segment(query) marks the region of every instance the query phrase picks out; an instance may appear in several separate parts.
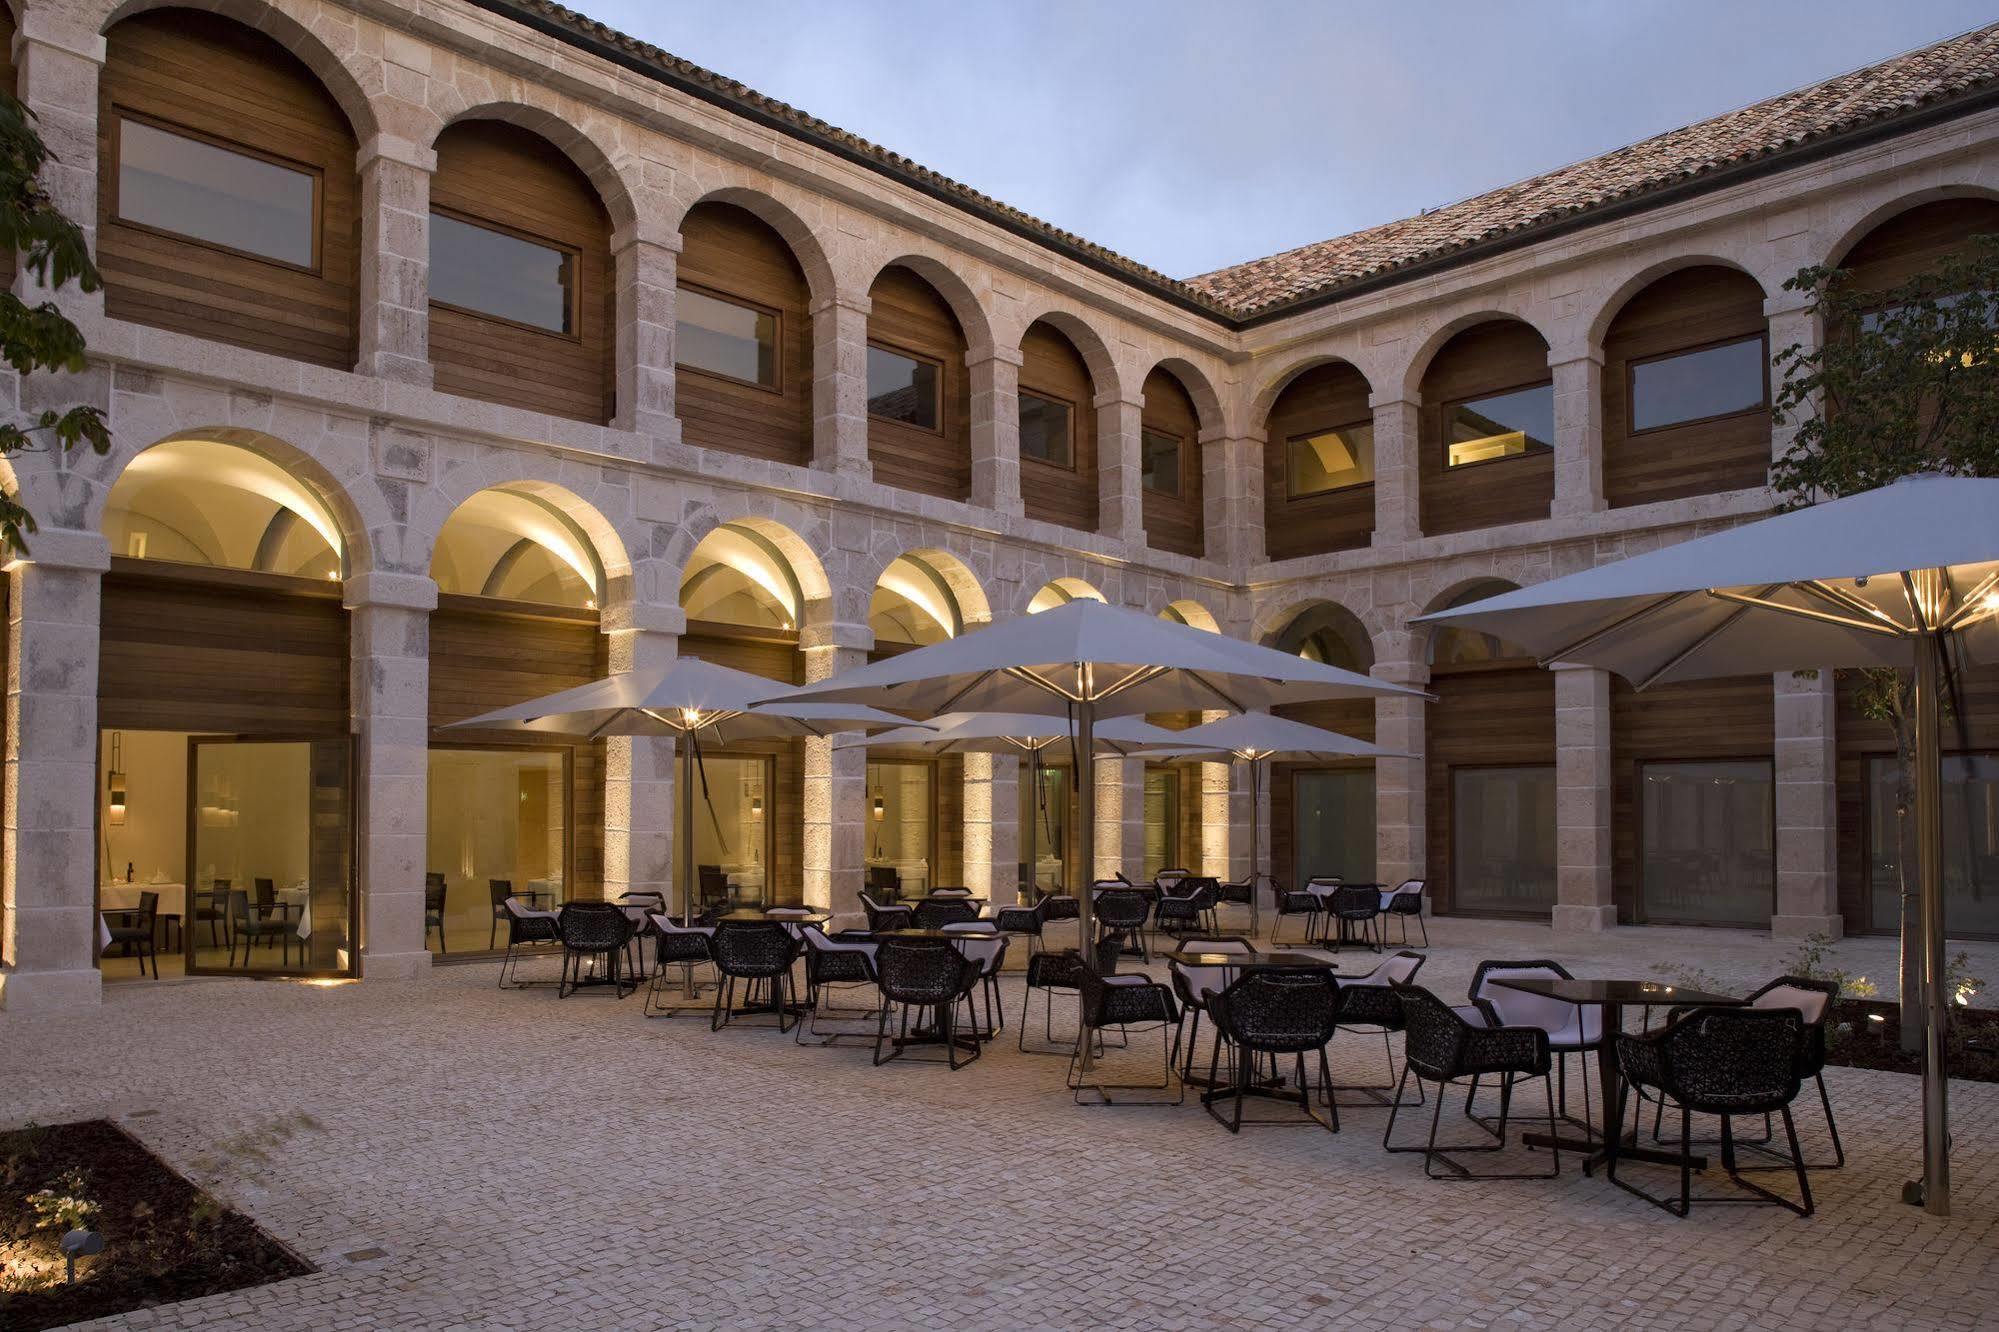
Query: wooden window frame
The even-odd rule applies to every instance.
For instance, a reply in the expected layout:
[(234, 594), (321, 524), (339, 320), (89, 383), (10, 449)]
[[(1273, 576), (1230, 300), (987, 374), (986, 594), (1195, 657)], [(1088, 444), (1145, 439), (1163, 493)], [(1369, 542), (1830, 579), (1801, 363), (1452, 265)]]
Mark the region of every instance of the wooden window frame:
[[(1163, 499), (1176, 500), (1186, 499), (1189, 488), (1187, 470), (1188, 441), (1185, 436), (1177, 432), (1146, 426), (1141, 422), (1141, 494), (1159, 494)], [(1173, 440), (1175, 447), (1175, 490), (1168, 492), (1144, 485), (1144, 437), (1148, 434)]]
[(866, 412), (867, 420), (881, 422), (914, 432), (941, 437), (945, 435), (946, 404), (949, 396), (946, 375), (949, 363), (941, 358), (925, 354), (885, 340), (870, 337), (865, 340), (864, 345), (916, 362), (933, 366), (936, 370), (937, 396), (934, 415), (937, 424), (927, 427), (893, 417), (876, 414), (870, 407)]
[(482, 218), (464, 211), (432, 203), (427, 210), (430, 215), (442, 215), (464, 224), (556, 251), (568, 257), (572, 276), (568, 315), (572, 331), (557, 330), (429, 297), (428, 304), (432, 307), (486, 322), (580, 345), (583, 341), (584, 270), (582, 249), (524, 229)]
[[(1627, 441), (1699, 425), (1760, 413), (1767, 413), (1771, 404), (1769, 339), (1767, 328), (1753, 334), (1717, 339), (1639, 358), (1628, 358), (1625, 364), (1625, 437)], [(1757, 341), (1762, 347), (1762, 397), (1758, 403), (1733, 411), (1714, 413), (1641, 429), (1635, 426), (1635, 380), (1638, 367), (1751, 341)]]
[(1345, 493), (1373, 487), (1376, 483), (1374, 478), (1297, 494), (1293, 489), (1290, 456), (1291, 445), (1296, 442), (1364, 426), (1372, 432), (1373, 422), (1371, 418), (1309, 430), (1285, 437), (1284, 482), (1286, 503), (1309, 501), (1329, 495)]
[[(111, 107), (110, 145), (112, 162), (105, 185), (109, 218), (117, 225), (212, 251), (295, 272), (323, 276), (325, 184), (323, 168), (273, 153), (222, 136), (188, 127), (157, 115), (136, 111), (115, 103)], [(312, 184), (311, 227), (312, 262), (301, 264), (123, 217), (120, 181), (123, 162), (122, 128), (127, 118), (154, 129), (307, 176)]]
[(774, 324), (773, 351), (774, 381), (768, 384), (680, 362), (676, 352), (675, 373), (684, 372), (780, 396), (785, 392), (784, 354), (787, 323), (780, 309), (723, 292), (718, 289), (694, 282), (677, 283), (677, 290), (691, 291), (722, 303), (771, 317)]
[(1695, 758), (1649, 757), (1633, 760), (1631, 821), (1633, 826), (1632, 892), (1632, 923), (1672, 925), (1690, 928), (1758, 928), (1722, 922), (1710, 922), (1654, 917), (1647, 911), (1645, 897), (1645, 874), (1646, 830), (1643, 795), (1646, 769), (1650, 767), (1681, 767), (1706, 764), (1760, 764), (1768, 770), (1772, 792), (1770, 829), (1772, 852), (1772, 872), (1769, 897), (1770, 916), (1777, 915), (1778, 868), (1775, 848), (1777, 843), (1776, 800), (1777, 774), (1774, 753)]
[(1018, 459), (1023, 465), (1030, 462), (1053, 471), (1076, 475), (1079, 470), (1077, 455), (1077, 406), (1072, 400), (1057, 394), (1019, 386), (1016, 391), (1016, 426), (1018, 422), (1018, 400), (1025, 396), (1065, 407), (1067, 414), (1067, 463), (1058, 463), (1029, 455), (1022, 451), (1018, 452)]
[(1439, 450), (1445, 475), (1456, 474), (1481, 467), (1521, 461), (1546, 455), (1553, 456), (1556, 446), (1551, 439), (1546, 449), (1531, 449), (1519, 454), (1501, 456), (1464, 463), (1452, 464), (1450, 457), (1449, 421), (1455, 409), (1481, 399), (1512, 394), (1535, 388), (1548, 387), (1552, 398), (1553, 380), (1550, 376), (1503, 387), (1486, 390), (1464, 397), (1453, 399), (1440, 404), (1439, 433)]

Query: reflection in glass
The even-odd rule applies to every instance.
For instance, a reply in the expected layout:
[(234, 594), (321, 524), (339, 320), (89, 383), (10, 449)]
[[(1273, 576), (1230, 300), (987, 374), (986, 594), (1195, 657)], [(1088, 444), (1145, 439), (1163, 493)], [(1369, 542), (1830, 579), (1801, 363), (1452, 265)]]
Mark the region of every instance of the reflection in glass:
[(868, 413), (872, 416), (901, 422), (924, 429), (937, 429), (939, 420), (939, 368), (936, 364), (870, 345), (867, 350)]
[(1550, 449), (1554, 433), (1554, 408), (1552, 384), (1543, 384), (1448, 405), (1444, 414), (1449, 466), (1456, 466)]
[(1761, 336), (1634, 364), (1631, 368), (1631, 431), (1641, 431), (1755, 409), (1764, 405), (1766, 356)]
[(572, 333), (575, 274), (573, 253), (433, 211), (430, 218), (430, 299), (439, 303), (559, 333)]
[(1352, 882), (1372, 882), (1376, 872), (1375, 774), (1371, 768), (1300, 771), (1294, 777), (1294, 883), (1303, 884), (1315, 876), (1337, 876)]
[[(564, 753), (553, 751), (431, 748), (429, 756), (426, 874), (429, 911), (441, 909), (443, 949), (454, 954), (505, 945), (506, 926), (494, 919), (494, 908), (510, 890), (536, 908), (551, 909), (565, 900), (569, 849), (566, 811), (568, 782)], [(431, 927), (425, 941), (433, 950), (440, 948), (440, 931)]]
[[(1019, 787), (1020, 853), (1025, 859), (1029, 854), (1030, 836), (1033, 844), (1033, 881), (1047, 891), (1066, 889), (1065, 864), (1071, 796), (1068, 770), (1063, 768), (1042, 768), (1038, 784), (1029, 777), (1031, 763), (1023, 759)], [(1029, 882), (1028, 866), (1023, 859), (1021, 881)]]
[(1070, 409), (1066, 403), (1023, 391), (1018, 395), (1020, 456), (1024, 459), (1031, 458), (1057, 466), (1068, 467), (1072, 465)]
[(867, 764), (866, 864), (872, 870), (892, 871), (902, 893), (917, 893), (929, 887), (932, 880), (932, 839), (934, 804), (934, 765), (920, 761), (881, 761)]
[(679, 289), (676, 302), (675, 364), (705, 371), (773, 388), (778, 382), (776, 349), (778, 319), (773, 313), (730, 302), (684, 286)]
[(1180, 847), (1181, 809), (1181, 773), (1171, 766), (1147, 764), (1144, 776), (1144, 816), (1142, 874), (1150, 880), (1164, 867), (1186, 867)]
[[(716, 755), (703, 752), (696, 775), (694, 848), (697, 871), (697, 908), (763, 905), (780, 899), (769, 896), (774, 886), (782, 897), (782, 885), (771, 885), (769, 863), (771, 759), (761, 756)], [(676, 799), (676, 839), (685, 834), (678, 824), (678, 803)]]
[(1178, 496), (1181, 492), (1181, 439), (1177, 436), (1153, 430), (1141, 430), (1141, 483), (1143, 489), (1169, 496)]
[[(1941, 804), (1946, 915), (1952, 935), (1999, 936), (1999, 753), (1943, 756)], [(1888, 756), (1868, 760), (1867, 789), (1867, 831), (1869, 855), (1870, 929), (1894, 931), (1901, 921), (1901, 847), (1908, 846), (1913, 861), (1913, 811), (1897, 817), (1914, 795), (1902, 795), (1898, 762)], [(1898, 822), (1905, 836), (1897, 838)]]
[(1653, 921), (1767, 927), (1773, 909), (1775, 880), (1772, 767), (1768, 761), (1735, 762), (1646, 763), (1641, 770), (1641, 886), (1645, 916)]
[(1288, 496), (1295, 499), (1370, 482), (1374, 480), (1373, 431), (1371, 423), (1360, 423), (1288, 440)]
[(1545, 913), (1555, 904), (1556, 892), (1555, 768), (1551, 766), (1460, 769), (1453, 770), (1453, 837), (1451, 853), (1454, 907), (1469, 912)]
[(118, 214), (123, 220), (304, 267), (314, 264), (315, 175), (122, 117), (119, 121)]

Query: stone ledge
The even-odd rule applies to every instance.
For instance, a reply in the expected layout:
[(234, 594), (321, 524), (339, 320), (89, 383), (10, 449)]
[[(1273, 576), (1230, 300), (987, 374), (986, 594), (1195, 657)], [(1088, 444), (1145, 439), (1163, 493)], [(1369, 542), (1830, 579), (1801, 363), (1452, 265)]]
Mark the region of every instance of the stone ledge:
[(102, 1001), (102, 975), (94, 968), (57, 971), (16, 971), (0, 972), (0, 1010), (15, 1013), (47, 1012), (99, 1006)]

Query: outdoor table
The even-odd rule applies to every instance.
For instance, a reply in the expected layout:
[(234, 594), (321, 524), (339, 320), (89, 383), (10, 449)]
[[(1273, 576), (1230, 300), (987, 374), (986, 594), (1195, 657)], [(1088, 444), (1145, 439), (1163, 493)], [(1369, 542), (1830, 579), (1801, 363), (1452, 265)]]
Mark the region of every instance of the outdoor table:
[[(919, 1023), (916, 1032), (892, 1038), (897, 1047), (912, 1045), (939, 1045), (944, 1043), (943, 1028), (943, 1006), (927, 1006), (926, 1011), (930, 1016), (927, 1024)], [(968, 938), (981, 939), (994, 937), (983, 932), (969, 931), (956, 931), (909, 927), (874, 932), (874, 938), (923, 939), (947, 940), (955, 943)], [(977, 1038), (972, 1039), (972, 1048), (976, 1048)]]
[[(1323, 899), (1325, 912), (1331, 917), (1331, 899), (1334, 891), (1340, 888), (1357, 888), (1374, 890), (1382, 904), (1377, 911), (1377, 915), (1386, 905), (1385, 900), (1381, 900), (1385, 891), (1385, 885), (1378, 882), (1355, 881), (1342, 883), (1319, 894)], [(1317, 941), (1339, 947), (1351, 943), (1366, 943), (1366, 940), (1353, 938), (1347, 920), (1338, 919), (1338, 933), (1336, 938), (1323, 931)]]
[[(830, 913), (817, 908), (777, 908), (738, 909), (725, 913), (716, 918), (716, 923), (777, 923), (797, 926), (823, 924), (830, 919)], [(807, 914), (801, 915), (789, 914), (803, 909)], [(770, 915), (773, 910), (787, 914)]]
[(1619, 1139), (1615, 1145), (1616, 1155), (1644, 1162), (1678, 1166), (1685, 1160), (1693, 1169), (1705, 1169), (1705, 1157), (1637, 1147), (1637, 1135), (1621, 1136), (1617, 1108), (1620, 1074), (1615, 1048), (1616, 1036), (1622, 1032), (1624, 1007), (1739, 1007), (1746, 1001), (1647, 980), (1524, 978), (1493, 979), (1491, 984), (1579, 1005), (1599, 1004), (1603, 1011), (1602, 1036), (1597, 1053), (1602, 1115), (1596, 1142), (1555, 1134), (1524, 1133), (1521, 1141), (1533, 1147), (1557, 1147), (1581, 1154), (1586, 1174), (1610, 1155), (1615, 1134)]
[[(1181, 949), (1166, 954), (1166, 960), (1186, 966), (1227, 968), (1237, 972), (1278, 970), (1291, 971), (1316, 971), (1339, 978), (1334, 962), (1314, 954), (1282, 950), (1241, 954)], [(1203, 1104), (1209, 1104), (1234, 1096), (1234, 1082), (1212, 1080), (1202, 1073), (1184, 1079), (1190, 1085), (1203, 1088)], [(1285, 1079), (1281, 1074), (1271, 1078), (1253, 1079), (1245, 1089), (1246, 1095), (1288, 1099), (1295, 1094), (1284, 1091)]]

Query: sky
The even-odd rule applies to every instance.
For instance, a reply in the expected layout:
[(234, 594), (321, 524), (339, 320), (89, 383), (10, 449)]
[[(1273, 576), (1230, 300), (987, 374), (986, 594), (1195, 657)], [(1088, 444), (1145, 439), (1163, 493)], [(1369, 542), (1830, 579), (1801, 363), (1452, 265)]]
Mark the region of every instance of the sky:
[(1603, 0), (1599, 2), (1399, 0), (1387, 3), (1155, 0), (569, 0), (591, 16), (802, 109), (1038, 217), (1179, 278), (1411, 215), (1950, 36), (1994, 19), (1992, 0)]

